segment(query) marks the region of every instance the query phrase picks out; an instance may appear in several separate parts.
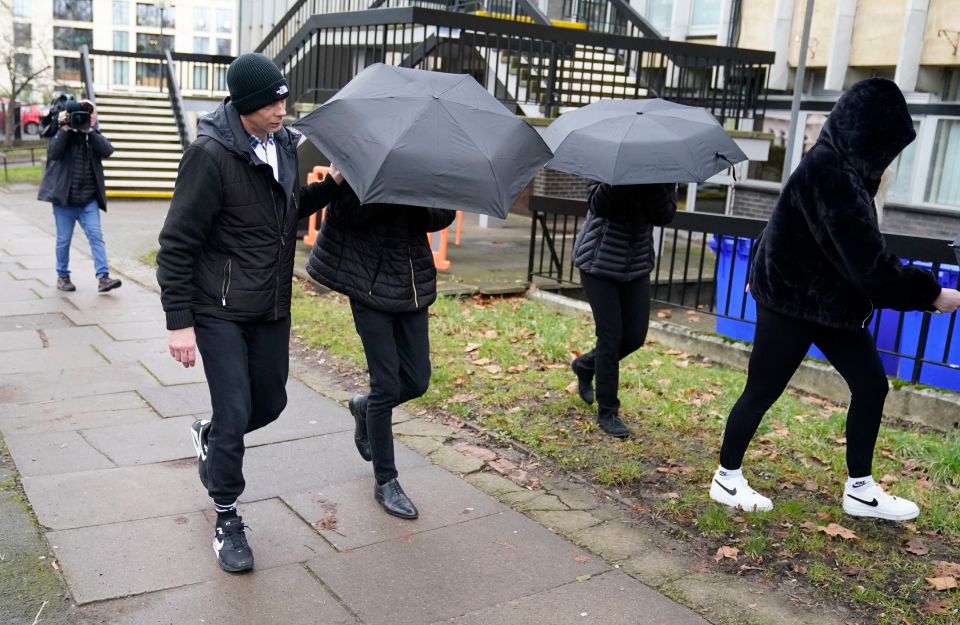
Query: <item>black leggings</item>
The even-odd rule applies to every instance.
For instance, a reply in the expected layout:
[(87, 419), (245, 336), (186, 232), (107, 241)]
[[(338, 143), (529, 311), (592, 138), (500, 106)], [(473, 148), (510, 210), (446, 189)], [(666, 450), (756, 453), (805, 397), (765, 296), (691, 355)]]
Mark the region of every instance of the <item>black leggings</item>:
[(852, 393), (846, 424), (847, 453), (846, 458), (849, 476), (854, 478), (870, 476), (872, 469), (872, 457), (881, 422), (883, 406), (888, 389), (888, 382), (872, 338), (867, 330), (851, 331), (838, 330), (780, 314), (758, 306), (756, 332), (745, 389), (730, 413), (726, 426), (719, 462), (725, 468), (733, 470), (740, 468), (747, 448), (767, 410), (781, 395), (812, 344), (817, 346), (845, 380)]
[(577, 372), (596, 375), (596, 396), (599, 417), (610, 417), (618, 414), (619, 361), (640, 348), (644, 343), (648, 329), (650, 309), (650, 288), (648, 276), (627, 282), (620, 282), (599, 278), (581, 270), (581, 282), (594, 316), (597, 341), (595, 348), (579, 357), (573, 365)]

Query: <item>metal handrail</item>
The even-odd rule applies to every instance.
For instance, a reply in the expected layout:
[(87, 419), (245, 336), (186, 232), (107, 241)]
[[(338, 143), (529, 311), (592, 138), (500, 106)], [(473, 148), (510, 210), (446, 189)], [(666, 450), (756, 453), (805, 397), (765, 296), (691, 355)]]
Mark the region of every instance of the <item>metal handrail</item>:
[(193, 140), (193, 136), (192, 129), (186, 119), (186, 113), (178, 81), (176, 75), (173, 58), (170, 50), (164, 50), (165, 66), (167, 78), (169, 96), (172, 106), (181, 140), (182, 147), (187, 148)]

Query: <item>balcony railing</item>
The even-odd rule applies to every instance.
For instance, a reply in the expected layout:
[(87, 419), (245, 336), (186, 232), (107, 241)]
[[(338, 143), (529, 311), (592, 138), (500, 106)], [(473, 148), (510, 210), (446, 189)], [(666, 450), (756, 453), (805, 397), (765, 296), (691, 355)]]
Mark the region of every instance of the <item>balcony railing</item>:
[[(89, 54), (92, 67), (93, 84), (98, 92), (128, 91), (153, 91), (165, 93), (168, 85), (166, 65), (167, 61), (166, 55), (161, 53), (126, 52), (97, 50), (91, 50)], [(172, 52), (173, 69), (183, 97), (199, 97), (218, 98), (227, 96), (226, 71), (233, 57), (227, 56), (195, 54)]]

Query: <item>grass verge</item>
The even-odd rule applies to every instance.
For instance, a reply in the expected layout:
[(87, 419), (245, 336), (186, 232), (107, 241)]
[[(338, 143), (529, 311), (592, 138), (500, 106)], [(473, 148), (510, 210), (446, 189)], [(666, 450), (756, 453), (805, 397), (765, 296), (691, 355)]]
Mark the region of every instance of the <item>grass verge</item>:
[[(817, 398), (788, 391), (770, 410), (750, 448), (745, 465), (753, 487), (775, 498), (775, 509), (768, 513), (737, 513), (712, 502), (707, 495), (726, 415), (744, 386), (745, 374), (653, 343), (621, 362), (621, 414), (635, 436), (620, 442), (603, 435), (594, 423), (594, 414), (573, 392), (569, 362), (574, 355), (593, 346), (593, 325), (587, 317), (568, 317), (524, 298), (459, 300), (441, 297), (431, 308), (432, 383), (428, 393), (414, 404), (435, 414), (469, 419), (520, 442), (555, 463), (642, 502), (633, 509), (697, 543), (706, 561), (724, 571), (782, 581), (798, 578), (847, 603), (878, 624), (944, 625), (958, 622), (960, 590), (936, 591), (926, 579), (955, 571), (942, 563), (960, 563), (960, 437), (889, 423), (881, 431), (873, 474), (891, 492), (917, 501), (923, 512), (915, 523), (896, 524), (846, 517), (838, 505), (845, 472), (844, 409)], [(297, 285), (293, 305), (294, 332), (305, 348), (320, 350), (343, 373), (363, 376), (364, 358), (345, 297), (317, 294), (309, 286)], [(720, 547), (734, 547), (737, 558), (712, 559)], [(844, 539), (831, 524), (854, 533)]]
[(4, 183), (26, 183), (39, 184), (43, 175), (43, 169), (41, 165), (31, 166), (14, 166), (10, 165), (6, 171), (6, 175), (0, 174), (0, 180)]

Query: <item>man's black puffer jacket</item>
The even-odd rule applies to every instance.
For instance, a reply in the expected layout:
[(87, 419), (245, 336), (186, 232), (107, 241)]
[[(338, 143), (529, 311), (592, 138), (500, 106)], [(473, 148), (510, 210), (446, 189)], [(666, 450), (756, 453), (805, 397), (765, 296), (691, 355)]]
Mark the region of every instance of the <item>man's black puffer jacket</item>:
[(599, 278), (621, 282), (632, 281), (649, 275), (655, 265), (655, 253), (652, 237), (652, 227), (665, 225), (673, 219), (677, 205), (676, 184), (656, 184), (613, 186), (594, 181), (588, 188), (588, 211), (586, 219), (574, 245), (574, 264), (582, 271)]
[(749, 287), (759, 304), (777, 312), (835, 328), (853, 330), (865, 327), (875, 309), (929, 310), (942, 289), (931, 272), (903, 265), (897, 257), (885, 251), (873, 201), (883, 172), (916, 135), (903, 95), (893, 81), (876, 78), (857, 82), (841, 96), (825, 124), (818, 139), (786, 183), (757, 249)]
[(317, 239), (308, 262), (307, 271), (314, 280), (372, 309), (390, 313), (410, 312), (428, 307), (436, 298), (436, 269), (426, 233), (445, 229), (455, 218), (455, 211), (419, 207), (383, 204), (362, 205), (353, 191), (345, 181), (337, 198), (328, 208)]
[(200, 121), (197, 139), (189, 146), (182, 157), (171, 206), (159, 238), (157, 277), (170, 331), (192, 326), (195, 313), (232, 321), (263, 321), (281, 319), (289, 314), (297, 221), (324, 206), (339, 190), (331, 178), (302, 188), (297, 179), (297, 142), (299, 134), (284, 127), (274, 135), (280, 181), (275, 180), (272, 168), (255, 157), (237, 111), (227, 100), (216, 111)]

